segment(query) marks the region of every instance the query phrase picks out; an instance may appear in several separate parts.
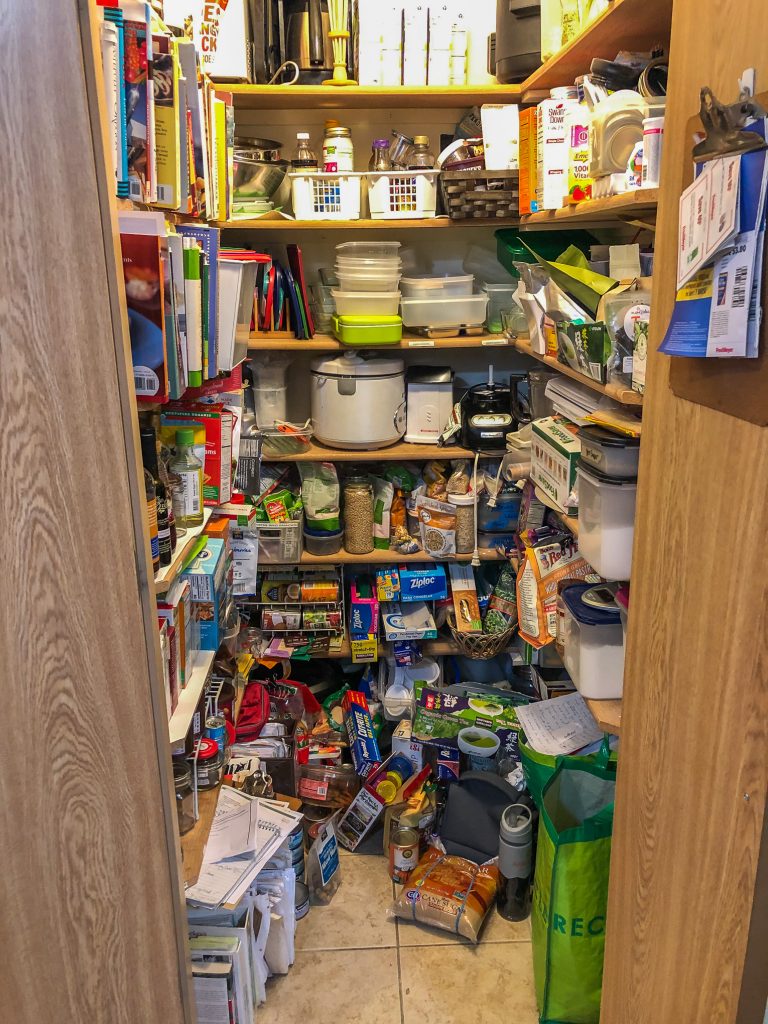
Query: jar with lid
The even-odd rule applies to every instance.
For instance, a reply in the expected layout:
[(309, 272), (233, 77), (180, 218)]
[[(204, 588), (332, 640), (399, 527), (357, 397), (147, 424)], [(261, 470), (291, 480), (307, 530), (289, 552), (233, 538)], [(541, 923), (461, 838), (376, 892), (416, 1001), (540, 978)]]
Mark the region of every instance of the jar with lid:
[(318, 170), (318, 163), (317, 158), (310, 146), (309, 141), (310, 137), (308, 132), (297, 132), (297, 143), (291, 165), (294, 170), (304, 172), (313, 172)]
[(195, 762), (194, 754), (188, 758), (191, 771), (196, 771), (198, 789), (209, 789), (215, 787), (221, 781), (224, 759), (224, 754), (217, 742), (203, 737), (200, 741), (198, 754)]
[(435, 158), (429, 147), (429, 137), (418, 135), (414, 136), (413, 145), (407, 155), (407, 165), (408, 169), (433, 169), (435, 166)]
[(347, 478), (344, 487), (344, 539), (346, 551), (351, 554), (368, 554), (374, 550), (374, 508), (373, 487), (367, 476), (360, 475)]
[(389, 153), (390, 147), (389, 139), (374, 139), (372, 145), (372, 152), (369, 164), (369, 171), (390, 171), (392, 167)]
[(191, 767), (183, 760), (175, 758), (172, 763), (176, 798), (177, 820), (179, 835), (183, 835), (190, 831), (195, 824), (194, 809), (194, 798)]
[(354, 172), (354, 152), (350, 129), (338, 126), (326, 128), (323, 144), (323, 170), (327, 173), (343, 173)]
[(461, 554), (473, 553), (475, 545), (475, 494), (448, 494), (447, 501), (456, 508), (456, 553)]

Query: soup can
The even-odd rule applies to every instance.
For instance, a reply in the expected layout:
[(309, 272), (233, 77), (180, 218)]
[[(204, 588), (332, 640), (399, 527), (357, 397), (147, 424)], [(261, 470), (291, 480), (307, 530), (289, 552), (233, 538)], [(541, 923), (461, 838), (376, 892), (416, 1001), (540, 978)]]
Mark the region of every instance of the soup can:
[(410, 828), (397, 828), (392, 835), (389, 847), (389, 860), (390, 876), (394, 882), (402, 884), (406, 882), (411, 872), (417, 865), (419, 857), (420, 836), (418, 830)]
[(205, 721), (205, 736), (213, 740), (219, 744), (220, 750), (224, 750), (226, 746), (226, 721), (223, 715), (209, 716)]

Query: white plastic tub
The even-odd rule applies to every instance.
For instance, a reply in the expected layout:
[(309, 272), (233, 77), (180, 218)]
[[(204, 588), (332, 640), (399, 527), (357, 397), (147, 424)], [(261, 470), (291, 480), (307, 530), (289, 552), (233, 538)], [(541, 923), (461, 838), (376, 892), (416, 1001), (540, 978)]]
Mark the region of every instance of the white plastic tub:
[(562, 593), (565, 610), (563, 623), (564, 635), (564, 665), (577, 689), (585, 698), (600, 699), (620, 699), (623, 691), (624, 653), (624, 633), (618, 610), (606, 611), (591, 607), (584, 600), (584, 595), (594, 588), (589, 584), (568, 586)]
[(579, 551), (600, 575), (609, 580), (630, 580), (637, 484), (635, 480), (623, 480), (607, 477), (597, 471), (580, 464), (577, 468), (579, 503)]
[(368, 292), (379, 291), (391, 293), (397, 291), (400, 278), (399, 272), (381, 271), (369, 272), (343, 269), (339, 266), (337, 270), (340, 291), (347, 292), (364, 291)]
[(408, 327), (448, 327), (479, 326), (484, 323), (488, 298), (485, 293), (461, 297), (439, 298), (403, 298), (401, 305), (403, 324)]
[(403, 296), (407, 298), (434, 299), (450, 297), (471, 297), (473, 292), (474, 276), (470, 275), (424, 275), (403, 277), (401, 281), (401, 288)]
[(339, 316), (353, 315), (374, 316), (397, 315), (400, 298), (400, 292), (396, 290), (391, 292), (377, 291), (350, 291), (334, 290), (332, 294), (336, 305), (336, 311)]
[(588, 426), (579, 429), (579, 438), (581, 442), (581, 458), (586, 468), (591, 467), (608, 476), (623, 478), (635, 478), (638, 471), (640, 439), (618, 435), (598, 426)]

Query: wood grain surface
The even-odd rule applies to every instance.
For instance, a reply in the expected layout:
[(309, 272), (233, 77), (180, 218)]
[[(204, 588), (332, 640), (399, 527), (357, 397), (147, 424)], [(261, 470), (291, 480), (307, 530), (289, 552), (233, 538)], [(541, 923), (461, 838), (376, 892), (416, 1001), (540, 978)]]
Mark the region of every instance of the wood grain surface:
[(108, 277), (115, 265), (105, 250), (84, 71), (78, 4), (73, 0), (0, 0), (0, 130), (3, 138), (0, 269), (0, 473), (3, 483), (3, 526), (0, 537), (3, 588), (0, 641), (3, 735), (0, 744), (0, 861), (2, 868), (0, 1018), (20, 1024), (181, 1024), (185, 1017), (177, 875), (169, 815), (168, 754), (158, 749), (155, 649), (148, 644), (146, 541), (132, 507), (131, 485), (136, 486), (135, 444), (123, 428), (130, 385), (125, 378), (124, 338), (115, 336)]
[[(758, 985), (764, 1009), (766, 998), (765, 950), (745, 967), (765, 809), (768, 760), (768, 576), (764, 551), (768, 528), (768, 433), (765, 429), (676, 397), (669, 388), (669, 359), (654, 352), (649, 359), (635, 539), (601, 1024), (724, 1024), (748, 1019), (737, 1014), (743, 987)], [(678, 200), (691, 144), (684, 127), (699, 107), (699, 87), (708, 83), (724, 102), (737, 97), (737, 77), (745, 67), (755, 66), (759, 89), (768, 76), (768, 48), (764, 0), (675, 0), (652, 310), (651, 349), (657, 348), (671, 313), (674, 294)]]

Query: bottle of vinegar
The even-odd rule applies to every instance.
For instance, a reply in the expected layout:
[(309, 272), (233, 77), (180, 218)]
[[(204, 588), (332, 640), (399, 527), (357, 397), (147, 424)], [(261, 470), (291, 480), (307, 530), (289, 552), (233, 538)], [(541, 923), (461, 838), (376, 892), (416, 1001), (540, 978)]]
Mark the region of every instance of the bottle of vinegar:
[(177, 523), (187, 528), (202, 525), (203, 521), (203, 465), (193, 452), (194, 430), (190, 428), (182, 428), (176, 431), (176, 454), (169, 466), (169, 471), (179, 479), (179, 486), (174, 490), (173, 501), (174, 515)]

